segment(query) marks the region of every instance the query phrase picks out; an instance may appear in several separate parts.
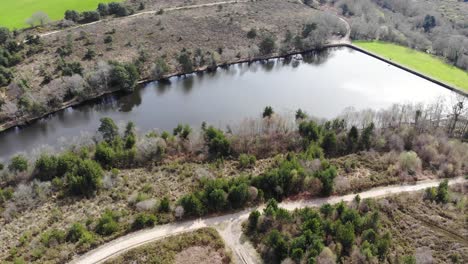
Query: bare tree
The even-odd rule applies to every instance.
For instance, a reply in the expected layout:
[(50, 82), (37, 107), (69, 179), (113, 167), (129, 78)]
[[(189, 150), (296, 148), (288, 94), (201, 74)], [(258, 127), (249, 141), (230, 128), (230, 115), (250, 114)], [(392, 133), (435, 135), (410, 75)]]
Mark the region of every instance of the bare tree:
[(34, 13), (31, 17), (26, 20), (26, 23), (32, 27), (33, 27), (37, 24), (41, 26), (42, 26), (45, 24), (50, 22), (51, 21), (49, 17), (46, 13), (42, 11), (37, 11), (39, 12)]

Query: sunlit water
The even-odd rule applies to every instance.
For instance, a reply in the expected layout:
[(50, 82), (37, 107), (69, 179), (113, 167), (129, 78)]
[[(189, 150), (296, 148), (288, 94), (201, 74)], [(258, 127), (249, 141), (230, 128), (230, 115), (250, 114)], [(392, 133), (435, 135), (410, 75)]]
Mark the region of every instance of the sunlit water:
[(56, 145), (66, 139), (80, 136), (84, 132), (94, 133), (101, 117), (112, 117), (117, 123), (132, 121), (143, 131), (155, 128), (168, 131), (183, 122), (198, 127), (204, 121), (219, 127), (238, 122), (246, 117), (258, 117), (266, 105), (271, 105), (278, 113), (291, 113), (299, 108), (316, 117), (332, 118), (339, 114), (347, 107), (381, 109), (396, 103), (432, 102), (438, 98), (451, 95), (451, 91), (383, 62), (347, 48), (340, 48), (309, 56), (303, 61), (271, 60), (267, 63), (239, 64), (223, 69), (218, 69), (216, 73), (208, 73), (172, 78), (169, 83), (151, 83), (131, 94), (107, 96), (92, 103), (64, 110), (36, 122), (26, 127), (12, 129), (0, 134), (0, 158), (4, 159), (18, 152), (28, 152), (42, 145)]

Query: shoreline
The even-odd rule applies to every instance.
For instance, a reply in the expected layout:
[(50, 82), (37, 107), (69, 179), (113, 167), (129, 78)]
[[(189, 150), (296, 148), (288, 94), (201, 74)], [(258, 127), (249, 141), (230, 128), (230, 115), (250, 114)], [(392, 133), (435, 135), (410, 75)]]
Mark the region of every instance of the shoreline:
[[(252, 63), (274, 59), (286, 58), (297, 55), (320, 51), (328, 49), (345, 47), (362, 53), (384, 62), (415, 75), (419, 77), (434, 83), (460, 95), (468, 97), (468, 93), (460, 89), (454, 87), (446, 83), (437, 80), (431, 77), (394, 62), (385, 58), (349, 43), (339, 43), (337, 44), (328, 44), (321, 48), (308, 50), (297, 52), (292, 52), (287, 54), (270, 56), (262, 56), (250, 59), (240, 59), (240, 60), (217, 64), (216, 68), (221, 68), (244, 63)], [(121, 90), (113, 89), (108, 91), (100, 93), (92, 97), (82, 100), (76, 99), (76, 98), (64, 103), (58, 108), (46, 113), (36, 116), (24, 116), (8, 122), (0, 124), (0, 133), (5, 132), (16, 127), (26, 127), (31, 123), (47, 117), (70, 107), (74, 107), (86, 104), (107, 95), (113, 94)], [(137, 85), (144, 85), (149, 83), (186, 75), (202, 73), (209, 71), (208, 67), (206, 66), (187, 73), (181, 72), (180, 71), (167, 74), (164, 78), (157, 80), (146, 78), (137, 81)]]

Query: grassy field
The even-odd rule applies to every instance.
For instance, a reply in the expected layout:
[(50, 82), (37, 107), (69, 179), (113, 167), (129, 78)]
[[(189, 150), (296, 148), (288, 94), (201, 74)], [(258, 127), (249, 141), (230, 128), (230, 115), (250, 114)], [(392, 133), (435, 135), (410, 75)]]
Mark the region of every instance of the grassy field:
[(11, 29), (19, 29), (29, 26), (24, 22), (34, 13), (38, 11), (42, 11), (48, 14), (49, 17), (53, 20), (58, 20), (63, 18), (66, 10), (72, 10), (83, 11), (96, 9), (99, 3), (108, 2), (122, 2), (118, 0), (2, 0), (0, 3), (0, 26), (7, 27)]
[(381, 42), (367, 42), (357, 41), (352, 43), (364, 49), (384, 57), (402, 65), (410, 68), (438, 80), (465, 91), (468, 91), (468, 73), (463, 70), (448, 64), (440, 59), (423, 52), (413, 50), (409, 48), (389, 43)]

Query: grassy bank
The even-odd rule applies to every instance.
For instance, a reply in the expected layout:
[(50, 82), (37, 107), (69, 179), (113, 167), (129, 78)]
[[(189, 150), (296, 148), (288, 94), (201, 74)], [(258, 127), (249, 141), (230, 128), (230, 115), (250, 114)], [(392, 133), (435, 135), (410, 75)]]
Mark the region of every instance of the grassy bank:
[(440, 59), (425, 53), (394, 44), (382, 42), (373, 42), (355, 41), (353, 44), (383, 57), (405, 66), (436, 79), (458, 88), (465, 91), (468, 91), (468, 73), (454, 66), (448, 64)]
[(44, 12), (49, 16), (51, 20), (59, 20), (63, 18), (66, 10), (71, 10), (84, 11), (96, 9), (99, 3), (110, 2), (122, 2), (118, 0), (43, 0), (39, 1), (35, 0), (17, 0), (13, 1), (0, 1), (0, 26), (6, 27), (12, 29), (16, 28), (17, 29), (24, 28), (28, 26), (25, 22), (34, 13), (38, 11)]

